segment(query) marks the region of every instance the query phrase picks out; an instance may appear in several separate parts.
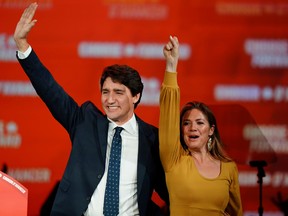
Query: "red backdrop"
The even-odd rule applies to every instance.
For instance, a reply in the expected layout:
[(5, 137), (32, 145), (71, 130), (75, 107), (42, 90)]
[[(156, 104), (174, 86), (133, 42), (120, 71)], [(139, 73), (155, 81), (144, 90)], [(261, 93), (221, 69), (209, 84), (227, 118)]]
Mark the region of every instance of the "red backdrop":
[[(137, 108), (136, 113), (151, 124), (158, 125), (158, 97), (165, 66), (162, 54), (162, 46), (167, 42), (169, 35), (177, 35), (181, 43), (181, 57), (178, 69), (182, 104), (191, 100), (200, 100), (210, 105), (215, 110), (221, 134), (230, 154), (238, 164), (243, 206), (245, 215), (257, 215), (259, 201), (258, 197), (257, 168), (248, 166), (250, 160), (266, 160), (269, 166), (264, 167), (263, 199), (264, 215), (283, 215), (271, 199), (281, 192), (284, 199), (288, 199), (288, 170), (287, 165), (288, 143), (287, 139), (288, 121), (288, 49), (288, 3), (284, 0), (271, 1), (243, 0), (182, 0), (178, 1), (166, 0), (88, 0), (84, 2), (74, 1), (38, 0), (39, 6), (35, 16), (38, 22), (29, 36), (30, 43), (44, 63), (50, 70), (56, 79), (79, 104), (87, 100), (92, 100), (96, 105), (100, 106), (99, 77), (104, 67), (115, 63), (131, 65), (139, 71), (143, 79), (145, 87), (141, 105)], [(39, 215), (40, 208), (55, 184), (61, 178), (70, 150), (70, 142), (67, 133), (54, 119), (35, 93), (29, 81), (17, 62), (15, 56), (16, 49), (13, 39), (14, 28), (29, 1), (14, 0), (8, 1), (0, 0), (0, 164), (8, 166), (8, 174), (23, 184), (29, 191), (28, 215)]]

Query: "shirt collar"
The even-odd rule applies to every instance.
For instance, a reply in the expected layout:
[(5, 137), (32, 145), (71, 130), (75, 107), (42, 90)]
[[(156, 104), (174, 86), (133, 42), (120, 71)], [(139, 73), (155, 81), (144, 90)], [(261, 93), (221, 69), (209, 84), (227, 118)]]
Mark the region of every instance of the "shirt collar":
[[(136, 118), (134, 113), (133, 115), (130, 119), (129, 121), (128, 121), (124, 124), (119, 127), (123, 127), (125, 131), (131, 134), (135, 134), (137, 131), (137, 123)], [(111, 130), (116, 129), (114, 128), (120, 126), (118, 125), (113, 121), (107, 117), (109, 121), (109, 128), (111, 128)]]

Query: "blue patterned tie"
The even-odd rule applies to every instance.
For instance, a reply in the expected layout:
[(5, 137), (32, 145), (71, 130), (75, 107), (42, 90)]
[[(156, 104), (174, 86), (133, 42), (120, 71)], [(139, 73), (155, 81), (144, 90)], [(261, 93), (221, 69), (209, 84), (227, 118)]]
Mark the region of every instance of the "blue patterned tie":
[(107, 216), (114, 216), (118, 215), (119, 211), (119, 187), (120, 173), (121, 147), (122, 143), (121, 136), (120, 134), (123, 129), (122, 127), (116, 127), (115, 130), (116, 130), (112, 141), (109, 163), (107, 181), (106, 186), (104, 202), (104, 215)]

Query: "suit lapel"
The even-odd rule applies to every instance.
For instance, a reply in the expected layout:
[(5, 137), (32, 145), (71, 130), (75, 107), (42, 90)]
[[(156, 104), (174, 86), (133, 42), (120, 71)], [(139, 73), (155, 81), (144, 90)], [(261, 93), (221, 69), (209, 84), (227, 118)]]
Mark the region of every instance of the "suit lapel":
[(140, 193), (143, 185), (143, 182), (147, 167), (147, 158), (149, 161), (150, 155), (149, 151), (150, 146), (150, 142), (148, 140), (149, 132), (150, 130), (144, 122), (136, 116), (136, 118), (138, 123), (139, 135), (139, 141), (138, 156), (137, 175), (137, 189), (138, 197)]
[(105, 165), (106, 157), (107, 142), (108, 130), (108, 126), (109, 122), (106, 117), (105, 115), (103, 118), (98, 118), (97, 121), (97, 133), (99, 137), (99, 143), (101, 154), (100, 153), (101, 158)]

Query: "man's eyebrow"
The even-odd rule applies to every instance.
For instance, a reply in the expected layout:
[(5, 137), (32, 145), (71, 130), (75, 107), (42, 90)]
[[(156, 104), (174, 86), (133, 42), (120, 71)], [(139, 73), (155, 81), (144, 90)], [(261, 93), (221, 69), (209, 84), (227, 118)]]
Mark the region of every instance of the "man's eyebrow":
[(125, 92), (125, 89), (121, 89), (115, 88), (117, 89), (113, 89), (113, 91), (118, 92)]

